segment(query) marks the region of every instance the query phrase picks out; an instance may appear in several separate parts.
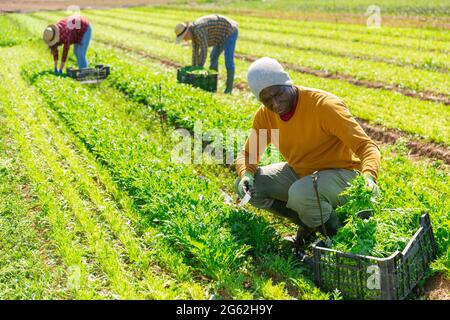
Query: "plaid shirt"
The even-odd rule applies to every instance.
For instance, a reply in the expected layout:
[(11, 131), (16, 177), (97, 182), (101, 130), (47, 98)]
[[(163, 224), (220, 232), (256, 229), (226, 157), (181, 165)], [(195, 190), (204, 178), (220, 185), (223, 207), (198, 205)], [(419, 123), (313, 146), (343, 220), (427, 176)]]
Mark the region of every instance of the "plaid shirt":
[(209, 15), (200, 18), (193, 23), (190, 27), (192, 34), (192, 44), (193, 48), (192, 61), (192, 65), (204, 66), (207, 54), (207, 50), (209, 46), (223, 45), (228, 37), (236, 31), (238, 27), (238, 23), (229, 18), (219, 15)]
[[(82, 38), (87, 30), (89, 25), (89, 21), (85, 18), (80, 16), (76, 17), (75, 16), (71, 16), (58, 21), (56, 25), (60, 33), (60, 38), (59, 42), (52, 47), (52, 51), (55, 61), (58, 61), (58, 46), (64, 45), (63, 50), (62, 58), (62, 62), (65, 62), (67, 58), (69, 49), (71, 44), (77, 44), (81, 43)], [(79, 25), (77, 22), (76, 18), (79, 18)]]

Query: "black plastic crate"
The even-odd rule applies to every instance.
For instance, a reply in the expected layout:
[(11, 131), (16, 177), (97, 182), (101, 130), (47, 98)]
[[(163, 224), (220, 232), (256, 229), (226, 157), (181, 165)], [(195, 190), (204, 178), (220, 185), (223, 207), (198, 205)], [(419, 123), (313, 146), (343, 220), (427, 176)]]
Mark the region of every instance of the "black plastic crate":
[(436, 256), (436, 247), (429, 215), (425, 213), (420, 217), (420, 227), (406, 246), (402, 252), (394, 252), (390, 257), (381, 258), (342, 252), (327, 248), (324, 242), (320, 241), (313, 245), (313, 264), (316, 284), (325, 291), (331, 291), (338, 289), (346, 299), (376, 300), (401, 300), (407, 297), (429, 269), (429, 264)]
[[(193, 86), (197, 87), (209, 92), (217, 92), (218, 74), (216, 73), (211, 73), (207, 72), (207, 74), (197, 74), (189, 73), (189, 70), (192, 69), (192, 66), (188, 66), (177, 70), (177, 81), (181, 83), (189, 84)], [(200, 70), (204, 68), (199, 67)], [(203, 70), (208, 71), (207, 68)]]
[(110, 73), (110, 67), (105, 65), (96, 65), (95, 68), (84, 68), (80, 69), (68, 68), (67, 71), (67, 75), (72, 78), (83, 83), (97, 83), (102, 81), (108, 77)]

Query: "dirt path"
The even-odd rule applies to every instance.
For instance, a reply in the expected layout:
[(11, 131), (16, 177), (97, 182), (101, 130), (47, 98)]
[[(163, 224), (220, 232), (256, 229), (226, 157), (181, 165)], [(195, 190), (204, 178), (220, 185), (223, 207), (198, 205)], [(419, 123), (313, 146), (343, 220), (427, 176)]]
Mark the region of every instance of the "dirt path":
[(432, 300), (450, 300), (450, 280), (442, 274), (436, 274), (429, 279), (425, 285), (424, 289), (425, 291), (425, 297)]
[(48, 1), (44, 0), (0, 0), (0, 13), (9, 12), (26, 12), (48, 10), (63, 10), (72, 5), (78, 6), (85, 9), (90, 8), (103, 9), (101, 8), (124, 7), (139, 6), (161, 4), (166, 4), (172, 2), (171, 0), (72, 0), (69, 2), (66, 0), (52, 0)]

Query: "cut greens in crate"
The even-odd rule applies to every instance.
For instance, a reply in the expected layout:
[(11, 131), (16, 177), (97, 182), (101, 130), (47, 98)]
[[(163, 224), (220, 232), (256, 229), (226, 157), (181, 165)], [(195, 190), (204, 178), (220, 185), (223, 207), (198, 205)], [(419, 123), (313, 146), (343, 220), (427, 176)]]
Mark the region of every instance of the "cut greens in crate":
[(189, 66), (182, 69), (181, 70), (182, 73), (195, 75), (200, 76), (200, 75), (205, 76), (218, 74), (216, 73), (218, 72), (212, 69), (207, 69), (203, 67), (199, 66)]
[(207, 91), (214, 92), (217, 90), (218, 73), (214, 70), (209, 69), (199, 66), (188, 66), (181, 69), (178, 69), (177, 74), (177, 79), (180, 83), (184, 83), (193, 85)]
[[(352, 182), (349, 188), (340, 194), (347, 199), (346, 203), (336, 209), (339, 218), (345, 224), (332, 239), (332, 248), (339, 251), (357, 254), (367, 255), (381, 258), (390, 256), (394, 251), (402, 251), (418, 229), (420, 217), (423, 212), (419, 209), (408, 209), (404, 208), (392, 209), (383, 208), (383, 202), (381, 196), (374, 197), (371, 191), (366, 188), (366, 183), (363, 176), (358, 176)], [(361, 215), (363, 211), (370, 214)]]

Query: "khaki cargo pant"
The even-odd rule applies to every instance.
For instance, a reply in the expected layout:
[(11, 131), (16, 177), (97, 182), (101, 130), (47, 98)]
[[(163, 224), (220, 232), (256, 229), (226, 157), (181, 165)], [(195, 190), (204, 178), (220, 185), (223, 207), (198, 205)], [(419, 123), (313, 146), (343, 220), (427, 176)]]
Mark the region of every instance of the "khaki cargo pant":
[[(255, 184), (250, 203), (257, 208), (266, 209), (271, 207), (275, 199), (285, 202), (287, 207), (297, 212), (301, 221), (311, 228), (320, 226), (321, 222), (320, 211), (311, 176), (299, 177), (286, 162), (282, 162), (258, 168), (255, 177)], [(339, 195), (357, 175), (359, 171), (347, 169), (326, 169), (318, 172), (318, 187), (319, 197), (322, 209), (324, 223), (328, 220), (333, 209), (345, 203), (346, 199)], [(235, 188), (236, 192), (240, 180), (239, 176), (235, 182)]]

